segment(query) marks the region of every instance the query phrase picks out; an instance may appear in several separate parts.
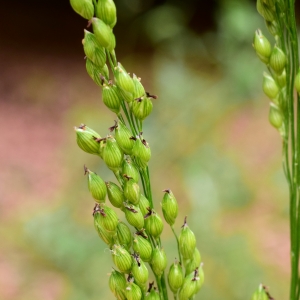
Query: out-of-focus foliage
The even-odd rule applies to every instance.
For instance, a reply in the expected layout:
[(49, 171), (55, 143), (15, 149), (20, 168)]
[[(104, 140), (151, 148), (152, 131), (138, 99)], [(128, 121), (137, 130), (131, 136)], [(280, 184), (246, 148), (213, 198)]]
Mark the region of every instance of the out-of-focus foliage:
[[(253, 3), (238, 0), (220, 1), (216, 16), (217, 30), (198, 35), (188, 25), (193, 7), (183, 9), (182, 4), (176, 1), (169, 1), (152, 9), (145, 9), (140, 13), (139, 2), (118, 0), (121, 23), (128, 22), (127, 41), (125, 55), (116, 47), (122, 63), (129, 72), (133, 72), (140, 76), (148, 91), (160, 97), (155, 100), (153, 114), (146, 120), (144, 136), (151, 145), (152, 157), (150, 164), (153, 190), (157, 209), (163, 196), (162, 190), (170, 187), (179, 202), (180, 210), (175, 228), (179, 230), (185, 215), (189, 215), (189, 224), (195, 233), (204, 264), (206, 281), (197, 299), (213, 299), (231, 300), (248, 299), (260, 282), (267, 284), (276, 299), (286, 299), (288, 287), (288, 237), (287, 190), (280, 163), (280, 139), (276, 132), (269, 126), (267, 118), (267, 102), (260, 92), (262, 67), (251, 46), (252, 36), (257, 27), (264, 28)], [(113, 115), (101, 104), (99, 88), (91, 82), (84, 72), (84, 61), (74, 62), (73, 57), (68, 66), (72, 68), (72, 77), (62, 77), (59, 82), (65, 83), (30, 98), (47, 98), (50, 93), (54, 93), (53, 101), (61, 97), (72, 98), (60, 119), (57, 130), (62, 138), (54, 148), (56, 156), (48, 156), (51, 160), (59, 159), (60, 165), (55, 167), (56, 191), (39, 203), (39, 196), (24, 195), (24, 202), (31, 198), (30, 204), (17, 206), (15, 214), (10, 214), (0, 222), (3, 248), (5, 252), (0, 251), (0, 261), (6, 272), (12, 279), (10, 292), (4, 293), (5, 299), (34, 299), (79, 300), (114, 299), (107, 286), (108, 276), (112, 266), (110, 251), (99, 239), (93, 227), (92, 212), (93, 202), (88, 192), (86, 179), (83, 175), (83, 163), (106, 180), (114, 180), (105, 166), (96, 156), (89, 156), (78, 149), (72, 127), (82, 122), (95, 129), (103, 136), (108, 133), (108, 127), (113, 125)], [(56, 70), (50, 70), (47, 78), (31, 75), (43, 71), (30, 70), (26, 77), (39, 82), (39, 86), (52, 84), (57, 81)], [(176, 257), (175, 242), (169, 229), (165, 226), (163, 243), (169, 257)], [(140, 41), (155, 49), (149, 54), (132, 52)], [(32, 90), (29, 79), (27, 84), (22, 85), (25, 94)], [(67, 68), (67, 62), (62, 59), (59, 63), (61, 69)], [(46, 121), (41, 118), (36, 126), (44, 126)], [(52, 105), (47, 102), (39, 104), (47, 109)], [(131, 19), (126, 18), (126, 11), (131, 11)], [(33, 93), (37, 93), (35, 81)], [(46, 168), (53, 171), (50, 164)], [(47, 161), (47, 156), (40, 163)]]

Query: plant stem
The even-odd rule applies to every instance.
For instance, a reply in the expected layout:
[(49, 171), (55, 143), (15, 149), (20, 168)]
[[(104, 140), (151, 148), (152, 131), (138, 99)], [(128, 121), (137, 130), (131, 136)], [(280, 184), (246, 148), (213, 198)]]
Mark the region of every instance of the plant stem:
[(166, 284), (164, 271), (161, 277), (161, 283), (163, 294), (164, 300), (168, 300), (168, 296)]
[(176, 239), (178, 252), (179, 257), (179, 261), (181, 264), (182, 260), (179, 246), (179, 240), (174, 228), (174, 226), (171, 226), (171, 228)]

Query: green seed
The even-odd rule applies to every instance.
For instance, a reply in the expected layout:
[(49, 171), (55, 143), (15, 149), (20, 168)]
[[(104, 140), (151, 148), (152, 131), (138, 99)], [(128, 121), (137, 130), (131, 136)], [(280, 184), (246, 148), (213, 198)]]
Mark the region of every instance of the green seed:
[(179, 289), (182, 285), (183, 281), (184, 278), (182, 269), (178, 261), (174, 261), (176, 262), (171, 265), (168, 275), (168, 282), (172, 292), (176, 294)]
[(107, 245), (111, 247), (115, 242), (116, 235), (115, 232), (109, 232), (103, 228), (100, 224), (100, 222), (99, 218), (95, 215), (94, 216), (94, 226), (99, 236)]
[(138, 205), (140, 200), (140, 188), (138, 184), (130, 177), (126, 177), (128, 176), (126, 175), (123, 177), (125, 178), (124, 189), (124, 194), (126, 199), (131, 203), (135, 205)]
[(132, 282), (128, 283), (127, 282), (127, 286), (125, 290), (126, 299), (129, 300), (141, 300), (142, 298), (142, 292), (139, 286)]
[(108, 79), (109, 73), (107, 65), (105, 64), (103, 68), (101, 68), (94, 64), (90, 59), (86, 58), (86, 68), (87, 72), (89, 75), (98, 86), (102, 86), (104, 82), (102, 78), (103, 75), (104, 77), (104, 78)]
[(112, 170), (114, 171), (118, 170), (122, 163), (124, 154), (123, 153), (116, 141), (112, 136), (107, 136), (106, 141), (106, 145), (104, 149), (103, 150), (103, 159), (108, 167)]
[(125, 294), (126, 282), (125, 275), (115, 270), (113, 270), (109, 278), (109, 286), (111, 290), (115, 296), (118, 300), (125, 300), (126, 298)]
[(257, 10), (262, 17), (267, 21), (272, 22), (274, 19), (275, 21), (275, 12), (267, 5), (261, 0), (257, 0)]
[(114, 73), (116, 82), (118, 87), (122, 90), (132, 95), (133, 95), (135, 91), (135, 87), (132, 79), (120, 63), (118, 63), (118, 65), (115, 69)]
[(280, 75), (283, 71), (285, 67), (286, 63), (286, 56), (284, 52), (277, 46), (275, 46), (272, 51), (270, 58), (270, 62), (269, 62), (271, 67), (276, 73)]
[(166, 189), (168, 190), (164, 190), (165, 193), (161, 204), (164, 217), (167, 223), (171, 226), (173, 226), (175, 222), (176, 218), (178, 214), (178, 204), (176, 199), (172, 192), (173, 191)]
[(159, 238), (163, 230), (163, 223), (161, 218), (156, 212), (154, 209), (151, 210), (144, 216), (145, 220), (145, 228), (149, 234), (155, 238)]
[(186, 221), (187, 217), (185, 217), (184, 224), (182, 227), (182, 229), (179, 236), (179, 245), (180, 251), (184, 259), (191, 259), (193, 256), (195, 250), (196, 244), (196, 239), (194, 234), (188, 226)]
[(138, 254), (135, 254), (134, 256), (132, 268), (131, 272), (134, 278), (135, 283), (141, 288), (144, 289), (144, 288), (149, 276), (149, 273), (147, 268), (145, 264)]
[(157, 247), (153, 250), (151, 263), (153, 271), (157, 276), (161, 276), (165, 269), (167, 265), (167, 258), (164, 249)]
[(201, 256), (199, 251), (196, 247), (193, 256), (186, 265), (185, 268), (185, 275), (187, 275), (191, 273), (194, 270), (200, 266), (201, 260)]
[(134, 74), (133, 75), (133, 80), (135, 88), (134, 97), (133, 97), (134, 99), (142, 97), (145, 95), (145, 90), (142, 84), (141, 83), (141, 79), (139, 78)]
[(281, 127), (283, 123), (283, 115), (279, 108), (274, 104), (272, 103), (270, 103), (269, 120), (270, 124), (274, 127), (278, 129), (281, 128)]
[(106, 48), (110, 46), (112, 37), (112, 33), (111, 28), (107, 25), (101, 20), (97, 18), (92, 18), (93, 31), (99, 43), (102, 47)]
[(119, 221), (117, 216), (113, 209), (105, 205), (100, 206), (97, 204), (94, 209), (94, 216), (97, 220), (97, 221), (100, 225), (102, 227), (106, 230), (110, 232), (115, 232)]
[(140, 207), (135, 206), (131, 204), (125, 204), (125, 216), (129, 224), (138, 229), (139, 230), (143, 228), (144, 224), (144, 218), (139, 208)]
[(99, 134), (92, 129), (83, 124), (82, 123), (79, 127), (75, 127), (76, 134), (77, 138), (77, 143), (80, 148), (84, 151), (90, 154), (99, 155), (99, 143), (97, 143), (94, 139), (101, 138)]
[[(134, 141), (131, 139), (132, 135), (131, 131), (124, 125), (124, 123), (119, 120), (118, 121), (116, 125), (111, 128), (114, 128), (115, 130), (115, 138), (117, 142), (120, 147), (124, 152), (124, 153), (129, 155), (133, 152), (132, 151), (134, 145)], [(129, 174), (125, 173), (126, 174), (130, 176)]]
[(121, 106), (120, 100), (120, 96), (118, 92), (118, 88), (114, 85), (108, 84), (104, 84), (102, 90), (102, 100), (105, 105), (113, 112), (117, 114), (120, 112), (120, 104)]
[(129, 250), (132, 244), (132, 236), (131, 232), (129, 228), (125, 223), (121, 222), (119, 222), (117, 226), (117, 235), (120, 246), (121, 245), (128, 250)]
[(133, 248), (135, 252), (139, 254), (142, 260), (146, 262), (150, 262), (152, 257), (152, 247), (149, 241), (141, 235), (135, 234), (134, 237), (133, 244)]
[[(128, 157), (124, 159), (122, 165), (122, 172), (123, 176), (125, 174), (132, 178), (136, 183), (138, 183), (139, 177), (139, 172), (136, 166), (129, 157)], [(131, 141), (133, 142), (132, 139)]]
[(88, 174), (88, 187), (93, 197), (97, 203), (103, 203), (105, 202), (106, 194), (106, 187), (105, 183), (101, 178), (101, 177), (96, 174), (85, 167), (84, 166), (85, 172), (85, 174)]
[(264, 72), (263, 77), (263, 90), (266, 95), (271, 99), (272, 99), (276, 98), (279, 92), (279, 88), (275, 81), (274, 80), (271, 76)]
[(135, 117), (140, 120), (142, 121), (148, 116), (149, 116), (152, 111), (153, 107), (152, 101), (147, 97), (136, 98), (132, 103), (132, 111)]
[(115, 264), (120, 271), (127, 274), (131, 271), (132, 263), (132, 259), (130, 253), (124, 248), (120, 245), (115, 244), (113, 247), (112, 252), (112, 257)]
[(85, 54), (87, 57), (89, 59), (98, 67), (102, 69), (104, 66), (106, 61), (106, 57), (105, 50), (98, 42), (94, 34), (86, 30), (84, 30), (84, 36), (83, 45)]
[(198, 269), (197, 269), (184, 278), (182, 286), (179, 292), (179, 300), (187, 300), (191, 298), (192, 296), (196, 294), (196, 293), (201, 287), (203, 283), (204, 278), (203, 276), (202, 282), (200, 279)]
[(141, 137), (137, 137), (132, 139), (135, 141), (134, 144), (132, 151), (132, 154), (135, 158), (136, 163), (139, 168), (144, 169), (146, 168), (149, 160), (150, 160), (151, 156), (151, 151), (148, 143)]
[(117, 21), (116, 11), (116, 7), (114, 1), (112, 0), (98, 0), (98, 2), (96, 10), (97, 17), (102, 20), (108, 25), (112, 28), (114, 27)]
[(265, 290), (265, 289), (261, 283), (259, 286), (259, 287), (252, 296), (251, 300), (268, 300), (269, 298)]
[(150, 203), (148, 199), (142, 194), (141, 193), (140, 198), (139, 207), (144, 217), (148, 212), (148, 208), (150, 208)]
[(70, 0), (70, 3), (74, 11), (80, 15), (84, 18), (88, 20), (89, 20), (93, 17), (94, 13), (94, 8), (92, 0)]
[(107, 193), (109, 200), (114, 207), (120, 208), (124, 207), (123, 202), (125, 201), (125, 197), (123, 192), (121, 188), (119, 186), (112, 182), (105, 182), (107, 189)]
[(259, 29), (255, 31), (255, 33), (253, 41), (253, 46), (258, 56), (264, 63), (268, 64), (272, 49), (271, 50), (271, 45), (267, 38), (266, 38), (262, 33)]

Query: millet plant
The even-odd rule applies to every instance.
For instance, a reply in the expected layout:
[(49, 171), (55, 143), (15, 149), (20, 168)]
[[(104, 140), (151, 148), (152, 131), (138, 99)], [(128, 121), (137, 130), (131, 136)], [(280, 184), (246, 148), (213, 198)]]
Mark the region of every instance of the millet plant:
[[(103, 138), (95, 131), (84, 124), (75, 128), (78, 146), (85, 152), (99, 156), (115, 176), (116, 182), (105, 181), (98, 175), (84, 166), (84, 172), (87, 177), (89, 190), (95, 202), (93, 213), (95, 229), (99, 236), (109, 247), (114, 265), (107, 283), (117, 300), (138, 300), (142, 299), (161, 300), (169, 300), (168, 291), (173, 293), (173, 298), (183, 300), (194, 299), (204, 282), (203, 265), (199, 251), (196, 246), (196, 239), (185, 218), (179, 235), (175, 231), (174, 226), (178, 212), (178, 204), (171, 190), (165, 189), (161, 204), (164, 220), (172, 228), (178, 247), (178, 256), (167, 270), (168, 260), (160, 237), (164, 227), (164, 222), (154, 207), (148, 163), (151, 157), (151, 150), (143, 132), (143, 122), (151, 113), (153, 106), (152, 100), (158, 97), (146, 91), (139, 78), (134, 74), (130, 75), (118, 60), (115, 52), (116, 42), (113, 30), (117, 20), (114, 0), (70, 0), (71, 6), (79, 15), (88, 20), (87, 28), (92, 27), (92, 32), (84, 29), (83, 47), (85, 55), (87, 72), (93, 80), (102, 90), (102, 99), (107, 108), (116, 114), (115, 124), (109, 128), (110, 133)], [(274, 38), (274, 47), (259, 29), (255, 32), (253, 46), (260, 60), (266, 65), (268, 72), (263, 74), (263, 91), (270, 99), (269, 121), (281, 134), (283, 149), (283, 168), (289, 187), (291, 266), (290, 300), (300, 300), (299, 260), (300, 248), (300, 163), (299, 159), (300, 151), (300, 78), (297, 35), (294, 4), (295, 0), (257, 0), (257, 10), (264, 19), (269, 32)], [(252, 296), (252, 300), (266, 300), (274, 299), (261, 283)], [(111, 205), (124, 213), (124, 221), (119, 220)], [(107, 205), (106, 198), (108, 198), (111, 206)]]
[[(178, 247), (178, 256), (168, 268), (168, 260), (160, 237), (164, 227), (164, 223), (159, 213), (154, 207), (148, 163), (151, 157), (151, 150), (143, 132), (143, 122), (150, 115), (153, 105), (152, 100), (157, 97), (147, 92), (142, 84), (141, 79), (134, 74), (130, 75), (118, 60), (115, 51), (116, 42), (113, 29), (117, 22), (116, 7), (113, 0), (70, 0), (71, 6), (79, 15), (88, 20), (87, 28), (92, 27), (92, 32), (84, 29), (83, 48), (85, 55), (87, 72), (102, 91), (102, 99), (107, 108), (116, 114), (115, 124), (109, 128), (109, 132), (105, 137), (101, 137), (98, 133), (84, 124), (75, 128), (78, 146), (85, 152), (99, 156), (115, 176), (116, 182), (105, 181), (98, 175), (84, 166), (84, 172), (87, 177), (89, 190), (95, 202), (93, 213), (95, 229), (99, 236), (108, 246), (110, 250), (114, 267), (111, 272), (108, 282), (109, 287), (116, 298), (120, 300), (165, 300), (169, 299), (168, 292), (168, 286), (173, 294), (172, 298), (183, 300), (193, 299), (200, 289), (204, 281), (203, 265), (199, 251), (196, 246), (196, 239), (185, 218), (178, 237), (174, 227), (178, 211), (178, 205), (176, 199), (171, 190), (165, 189), (161, 204), (162, 211), (165, 222), (172, 228)], [(119, 220), (115, 211), (111, 206), (122, 211), (127, 223)], [(108, 198), (111, 205), (107, 205), (106, 198)], [(153, 276), (148, 272), (152, 270)]]
[[(300, 251), (300, 181), (300, 104), (299, 106), (300, 81), (298, 43), (295, 13), (295, 0), (257, 0), (257, 9), (260, 15), (264, 18), (266, 26), (269, 32), (274, 38), (273, 46), (262, 33), (261, 30), (256, 30), (253, 42), (253, 46), (260, 60), (266, 65), (268, 72), (263, 74), (263, 90), (267, 97), (271, 100), (270, 104), (269, 119), (271, 125), (275, 127), (281, 135), (283, 148), (283, 168), (289, 187), (290, 238), (291, 277), (290, 292), (290, 300), (300, 299), (299, 255)], [(256, 299), (269, 299), (267, 298), (253, 298)]]

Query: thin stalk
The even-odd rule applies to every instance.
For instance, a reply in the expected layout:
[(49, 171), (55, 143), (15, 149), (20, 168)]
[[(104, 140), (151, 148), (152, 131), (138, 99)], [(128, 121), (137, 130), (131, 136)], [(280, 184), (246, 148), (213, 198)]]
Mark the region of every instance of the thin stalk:
[(108, 59), (112, 72), (114, 72), (114, 67), (117, 65), (114, 65), (114, 63), (111, 58), (110, 53), (107, 49), (106, 51), (106, 55)]
[(163, 300), (168, 299), (164, 297), (163, 289), (161, 283), (160, 277), (156, 275), (155, 274), (156, 280), (158, 285), (159, 293), (161, 300)]
[(126, 105), (124, 101), (124, 100), (121, 99), (121, 106), (125, 114), (130, 127), (133, 134), (136, 135), (137, 135), (136, 129), (135, 128), (132, 123), (126, 107)]
[(174, 228), (174, 226), (171, 226), (171, 228), (176, 239), (178, 252), (179, 258), (179, 259), (180, 264), (182, 260), (180, 250), (179, 244), (179, 240)]
[(161, 283), (164, 299), (165, 300), (169, 299), (168, 298), (168, 295), (166, 283), (165, 278), (165, 274), (164, 271), (161, 277)]
[(286, 37), (286, 44), (287, 64), (286, 68), (287, 72), (287, 94), (289, 118), (290, 122), (291, 140), (292, 168), (292, 193), (290, 196), (290, 226), (291, 248), (291, 270), (290, 299), (292, 300), (297, 299), (297, 296), (299, 288), (298, 278), (299, 250), (299, 236), (298, 232), (299, 220), (298, 212), (299, 208), (298, 190), (299, 182), (299, 171), (298, 152), (300, 147), (299, 134), (299, 106), (297, 105), (296, 127), (295, 125), (294, 106), (294, 95), (293, 93), (295, 73), (298, 68), (298, 45), (295, 19), (294, 4), (294, 0), (286, 0), (287, 8), (286, 20), (288, 33)]

